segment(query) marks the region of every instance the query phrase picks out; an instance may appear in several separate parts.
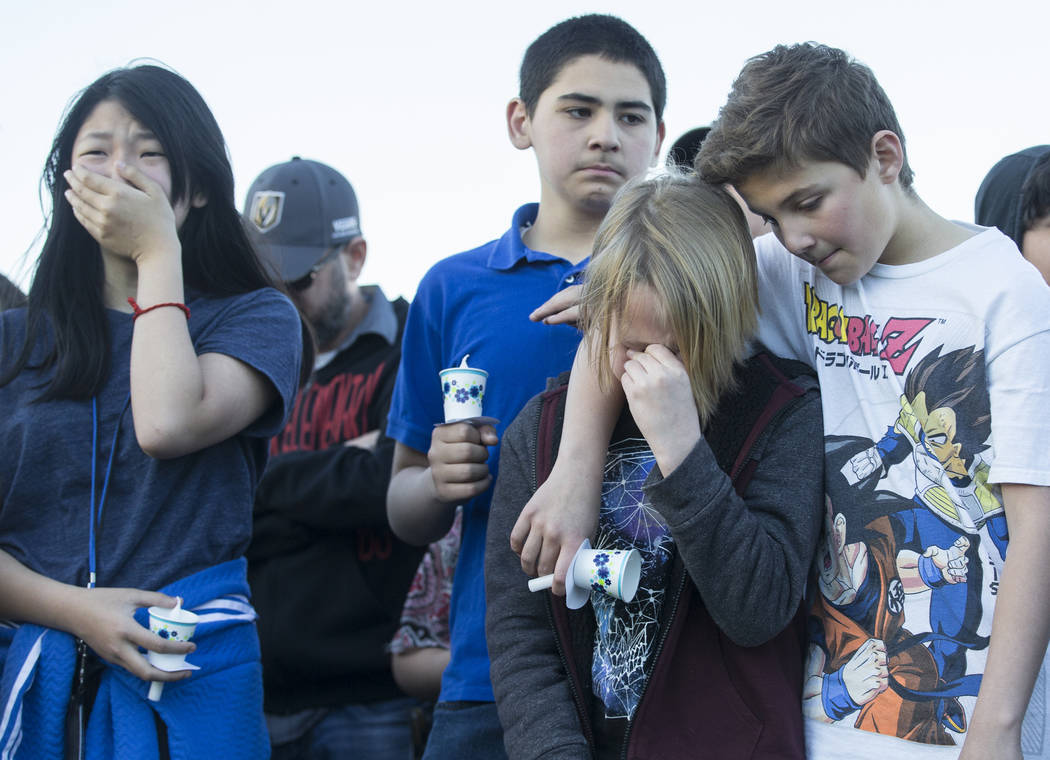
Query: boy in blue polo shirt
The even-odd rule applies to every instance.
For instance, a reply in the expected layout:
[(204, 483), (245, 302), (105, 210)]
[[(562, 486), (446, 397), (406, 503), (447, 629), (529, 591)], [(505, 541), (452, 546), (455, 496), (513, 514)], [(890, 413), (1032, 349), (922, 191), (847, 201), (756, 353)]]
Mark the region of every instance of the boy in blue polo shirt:
[(469, 365), (489, 371), (483, 412), (508, 425), (531, 396), (544, 388), (545, 379), (571, 367), (579, 336), (574, 327), (530, 322), (529, 314), (561, 289), (577, 281), (591, 251), (593, 237), (618, 188), (655, 163), (664, 134), (665, 77), (654, 50), (638, 32), (617, 17), (590, 15), (562, 21), (539, 37), (526, 51), (520, 71), (520, 93), (507, 106), (508, 132), (515, 148), (535, 150), (541, 183), (540, 203), (522, 206), (514, 215), (510, 230), (497, 240), (438, 262), (423, 278), (408, 316), (399, 376), (389, 417), (388, 434), (397, 440), (387, 510), (393, 529), (402, 539), (422, 545), (440, 538), (450, 527), (456, 505), (463, 504), (463, 535), (451, 602), (451, 661), (445, 672), (426, 758), (504, 757), (502, 736), (489, 677), (489, 662), (485, 641), (483, 554), (492, 484), (497, 474), (499, 442), (496, 425), (459, 423), (444, 426), (439, 370), (458, 365), (469, 354)]

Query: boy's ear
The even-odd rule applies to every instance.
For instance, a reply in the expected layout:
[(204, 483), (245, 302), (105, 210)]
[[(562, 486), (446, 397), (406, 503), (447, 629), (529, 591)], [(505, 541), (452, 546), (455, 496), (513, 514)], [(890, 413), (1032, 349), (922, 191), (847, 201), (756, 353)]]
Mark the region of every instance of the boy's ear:
[(896, 181), (904, 163), (904, 150), (898, 135), (890, 130), (881, 130), (872, 137), (872, 151), (873, 157), (878, 163), (878, 175), (883, 184), (891, 184)]
[(661, 120), (658, 125), (657, 130), (657, 139), (655, 144), (653, 158), (650, 164), (650, 167), (656, 166), (666, 133), (665, 123)]
[(508, 134), (513, 145), (520, 150), (526, 150), (532, 146), (529, 130), (530, 121), (524, 101), (516, 97), (511, 100), (508, 104), (506, 113), (508, 129)]

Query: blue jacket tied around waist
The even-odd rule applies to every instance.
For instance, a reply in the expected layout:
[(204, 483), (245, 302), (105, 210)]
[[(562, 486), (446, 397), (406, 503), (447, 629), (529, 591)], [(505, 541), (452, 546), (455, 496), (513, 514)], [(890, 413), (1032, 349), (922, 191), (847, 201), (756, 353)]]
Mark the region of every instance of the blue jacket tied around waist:
[[(187, 659), (201, 668), (187, 680), (166, 684), (159, 703), (146, 701), (150, 684), (107, 662), (88, 724), (86, 740), (88, 760), (158, 757), (157, 733), (152, 711), (156, 711), (167, 727), (171, 760), (197, 760), (220, 753), (223, 757), (253, 759), (268, 756), (269, 744), (262, 712), (262, 687), (259, 645), (254, 623), (256, 615), (248, 600), (246, 561), (242, 558), (211, 567), (168, 585), (161, 592), (182, 597), (184, 606), (201, 616), (193, 640), (197, 648)], [(74, 638), (63, 632), (31, 624), (0, 626), (0, 760), (52, 760), (63, 756), (64, 721), (71, 692), (75, 658)], [(148, 626), (146, 609), (139, 609), (134, 616), (139, 624)]]

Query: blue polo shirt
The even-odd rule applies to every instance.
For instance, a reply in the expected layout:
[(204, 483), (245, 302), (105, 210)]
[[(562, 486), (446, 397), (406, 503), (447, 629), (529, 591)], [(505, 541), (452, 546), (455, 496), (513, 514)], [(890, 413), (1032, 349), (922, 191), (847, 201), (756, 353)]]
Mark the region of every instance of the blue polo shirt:
[[(422, 280), (410, 308), (404, 335), (401, 361), (388, 422), (388, 435), (405, 445), (424, 453), (429, 449), (434, 424), (444, 420), (439, 370), (456, 365), (469, 353), (469, 366), (489, 371), (484, 403), (484, 414), (498, 418), (497, 432), (501, 435), (530, 398), (544, 389), (546, 379), (570, 368), (581, 335), (573, 326), (550, 326), (529, 321), (528, 314), (562, 288), (580, 282), (586, 260), (575, 265), (559, 257), (525, 247), (520, 234), (535, 220), (538, 204), (527, 204), (516, 211), (510, 229), (499, 239), (472, 250), (446, 258), (432, 267)], [(493, 701), (485, 634), (484, 546), (492, 488), (464, 504), (462, 542), (456, 569), (450, 607), (451, 660), (443, 675), (441, 700)], [(498, 472), (499, 446), (490, 448), (489, 467), (494, 479)]]

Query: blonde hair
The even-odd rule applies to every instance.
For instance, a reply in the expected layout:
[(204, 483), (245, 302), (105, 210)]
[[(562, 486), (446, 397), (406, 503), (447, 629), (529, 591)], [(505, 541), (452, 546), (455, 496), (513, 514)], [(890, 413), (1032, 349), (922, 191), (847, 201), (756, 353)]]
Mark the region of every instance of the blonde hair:
[(613, 322), (623, 320), (632, 293), (641, 286), (649, 286), (663, 305), (668, 328), (675, 337), (682, 360), (686, 367), (701, 423), (706, 425), (722, 394), (733, 387), (735, 366), (744, 358), (757, 324), (757, 279), (754, 249), (743, 214), (736, 202), (724, 189), (703, 182), (694, 176), (673, 172), (632, 181), (621, 189), (595, 237), (592, 259), (587, 268), (580, 323), (596, 350), (591, 350), (603, 389), (613, 380), (608, 351)]

